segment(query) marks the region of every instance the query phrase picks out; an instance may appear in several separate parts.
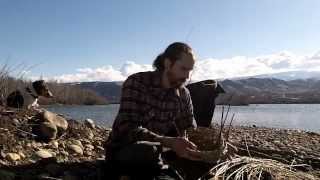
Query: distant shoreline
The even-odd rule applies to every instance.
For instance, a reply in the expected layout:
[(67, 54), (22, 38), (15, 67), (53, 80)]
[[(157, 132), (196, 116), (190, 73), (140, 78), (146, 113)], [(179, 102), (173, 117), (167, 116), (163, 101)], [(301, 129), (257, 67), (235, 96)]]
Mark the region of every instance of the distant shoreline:
[[(315, 104), (319, 104), (320, 106), (320, 102), (312, 103), (300, 103), (294, 102), (296, 103), (260, 103), (244, 104), (230, 104), (231, 107), (232, 106), (241, 106), (258, 105), (266, 105), (270, 104), (270, 105), (274, 104), (278, 105), (283, 104), (293, 104), (291, 105), (298, 104), (304, 104), (308, 105)], [(101, 106), (105, 105), (120, 104), (120, 102), (111, 102), (113, 103), (99, 104), (89, 104), (91, 105), (84, 104), (58, 104), (60, 103), (52, 104), (44, 104), (40, 106), (76, 106), (74, 105), (83, 106), (92, 106), (103, 105)], [(218, 106), (228, 106), (229, 104), (215, 104)]]

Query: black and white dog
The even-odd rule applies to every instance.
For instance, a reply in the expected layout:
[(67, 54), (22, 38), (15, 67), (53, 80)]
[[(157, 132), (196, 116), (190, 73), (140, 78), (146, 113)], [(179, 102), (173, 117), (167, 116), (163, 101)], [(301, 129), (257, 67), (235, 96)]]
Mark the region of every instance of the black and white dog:
[(36, 108), (39, 106), (38, 103), (38, 97), (41, 96), (49, 98), (52, 98), (53, 96), (44, 80), (38, 80), (33, 82), (29, 88), (28, 86), (23, 89), (16, 90), (12, 92), (7, 96), (6, 103), (8, 107), (17, 108), (28, 108), (26, 109)]

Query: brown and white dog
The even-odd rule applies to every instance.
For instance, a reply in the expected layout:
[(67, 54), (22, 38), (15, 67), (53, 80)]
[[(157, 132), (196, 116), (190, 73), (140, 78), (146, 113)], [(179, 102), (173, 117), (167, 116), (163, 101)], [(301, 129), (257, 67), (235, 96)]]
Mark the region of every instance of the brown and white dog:
[(38, 103), (38, 97), (40, 96), (50, 98), (54, 97), (53, 96), (44, 80), (38, 80), (33, 82), (29, 88), (28, 86), (22, 89), (19, 89), (10, 93), (7, 97), (6, 101), (8, 102), (6, 103), (8, 107), (17, 108), (28, 108), (26, 109), (36, 108), (39, 106)]

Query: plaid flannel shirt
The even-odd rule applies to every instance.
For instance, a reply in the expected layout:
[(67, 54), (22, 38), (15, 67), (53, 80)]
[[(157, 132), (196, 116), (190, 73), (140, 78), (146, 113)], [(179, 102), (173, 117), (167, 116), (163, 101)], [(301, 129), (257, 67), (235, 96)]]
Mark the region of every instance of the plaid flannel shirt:
[(186, 129), (194, 127), (195, 123), (193, 115), (193, 109), (190, 94), (187, 88), (185, 87), (178, 88), (180, 96), (177, 95), (175, 88), (161, 88), (161, 73), (156, 71), (149, 72), (142, 72), (131, 75), (127, 79), (123, 84), (119, 111), (113, 124), (113, 130), (107, 142), (106, 147), (112, 146), (117, 147), (132, 143), (139, 141), (146, 141), (155, 142), (154, 138), (158, 135), (173, 136), (178, 136), (185, 132)]

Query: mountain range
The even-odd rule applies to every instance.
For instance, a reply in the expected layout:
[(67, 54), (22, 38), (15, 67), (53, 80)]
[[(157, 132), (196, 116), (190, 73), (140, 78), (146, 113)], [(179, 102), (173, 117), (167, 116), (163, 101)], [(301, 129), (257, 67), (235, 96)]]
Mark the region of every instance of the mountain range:
[(259, 78), (274, 78), (284, 80), (290, 81), (288, 80), (305, 79), (316, 79), (320, 80), (320, 71), (285, 71), (287, 72), (283, 72), (268, 74), (263, 74), (254, 76), (252, 77)]
[[(273, 78), (264, 78), (250, 77), (252, 78), (238, 79), (228, 79), (219, 81), (220, 85), (225, 89), (226, 93), (219, 96), (215, 103), (219, 104), (245, 105), (249, 104), (284, 103), (320, 103), (320, 79), (315, 78), (305, 79), (285, 80)], [(78, 86), (82, 88), (94, 90), (98, 95), (105, 97), (109, 103), (119, 103), (121, 92), (121, 88), (122, 82), (84, 82), (80, 83), (73, 83), (72, 85)]]

